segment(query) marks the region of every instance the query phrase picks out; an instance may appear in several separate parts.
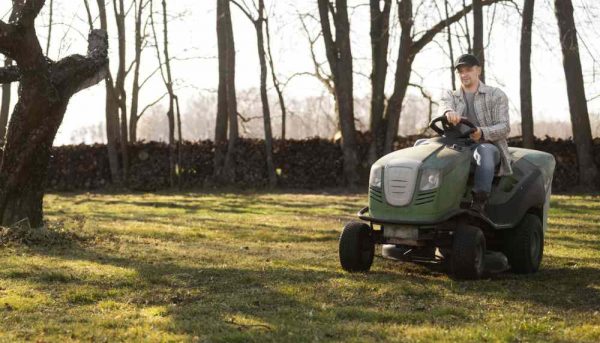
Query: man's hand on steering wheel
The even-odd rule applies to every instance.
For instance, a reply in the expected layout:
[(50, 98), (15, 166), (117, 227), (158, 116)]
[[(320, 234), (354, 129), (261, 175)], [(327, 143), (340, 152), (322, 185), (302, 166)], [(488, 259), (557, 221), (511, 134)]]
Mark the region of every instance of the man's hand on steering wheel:
[[(447, 121), (453, 125), (458, 125), (461, 121), (461, 115), (454, 111), (449, 111), (445, 113), (445, 114)], [(482, 137), (482, 131), (479, 127), (475, 127), (476, 131), (470, 134), (470, 138), (475, 142), (479, 141)]]
[(461, 116), (461, 115), (454, 111), (447, 111), (445, 114), (446, 117), (449, 123), (453, 124), (451, 125), (457, 125), (459, 122), (460, 124)]

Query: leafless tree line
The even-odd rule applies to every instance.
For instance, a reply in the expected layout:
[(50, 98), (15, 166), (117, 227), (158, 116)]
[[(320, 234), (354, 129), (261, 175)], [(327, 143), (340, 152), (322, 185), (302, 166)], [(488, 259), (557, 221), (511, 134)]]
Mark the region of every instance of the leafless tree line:
[[(71, 95), (104, 79), (106, 91), (106, 139), (112, 178), (114, 184), (127, 185), (130, 158), (128, 148), (131, 142), (137, 140), (139, 119), (158, 101), (140, 109), (139, 92), (150, 77), (159, 72), (163, 82), (168, 105), (163, 109), (168, 127), (171, 185), (177, 185), (180, 157), (178, 146), (183, 138), (180, 107), (171, 66), (173, 58), (169, 49), (169, 13), (166, 0), (142, 0), (113, 0), (108, 10), (106, 0), (96, 0), (96, 7), (83, 0), (90, 29), (89, 48), (86, 56), (74, 55), (55, 62), (46, 57), (35, 30), (35, 20), (47, 2), (43, 0), (13, 0), (9, 22), (0, 21), (0, 51), (5, 57), (5, 67), (0, 69), (0, 80), (4, 86), (0, 116), (3, 142), (0, 169), (0, 225), (27, 217), (36, 225), (41, 225), (43, 189), (51, 146)], [(393, 150), (403, 113), (407, 111), (407, 88), (416, 86), (429, 101), (428, 111), (431, 115), (434, 104), (426, 90), (411, 81), (414, 59), (439, 35), (446, 34), (450, 60), (455, 56), (453, 41), (465, 46), (482, 61), (486, 60), (484, 38), (490, 25), (484, 25), (484, 9), (500, 5), (513, 6), (522, 19), (521, 56), (521, 110), (524, 116), (522, 130), (526, 145), (532, 145), (530, 53), (532, 25), (535, 21), (533, 0), (525, 0), (522, 5), (511, 0), (440, 1), (386, 0), (370, 0), (368, 4), (371, 18), (371, 94), (368, 123), (373, 139), (369, 158), (373, 160)], [(271, 108), (275, 107), (268, 91), (272, 87), (276, 90), (278, 106), (282, 117), (281, 136), (286, 137), (286, 127), (290, 122), (283, 92), (284, 83), (277, 79), (270, 41), (268, 8), (264, 0), (216, 0), (216, 32), (218, 43), (219, 83), (216, 102), (217, 114), (214, 126), (215, 154), (215, 180), (226, 184), (234, 181), (236, 145), (247, 120), (240, 111), (235, 81), (236, 55), (232, 9), (241, 11), (255, 28), (260, 75), (257, 85), (259, 89), (269, 184), (274, 187), (277, 181), (272, 160), (272, 141), (273, 137)], [(312, 48), (320, 44), (325, 52), (325, 64), (318, 61), (314, 50), (310, 50), (315, 66), (315, 74), (333, 97), (333, 108), (324, 109), (336, 113), (335, 129), (340, 132), (344, 159), (344, 176), (349, 186), (358, 182), (357, 112), (354, 90), (355, 60), (352, 47), (350, 14), (353, 9), (345, 0), (315, 0), (316, 14), (299, 14), (301, 18), (311, 18), (318, 23), (318, 33), (314, 35), (303, 25)], [(598, 171), (593, 159), (591, 126), (585, 94), (577, 31), (571, 0), (554, 0), (554, 9), (559, 30), (571, 117), (573, 137), (577, 147), (581, 184), (589, 189), (595, 187)], [(159, 63), (154, 72), (142, 77), (141, 66), (144, 48), (153, 48)], [(118, 67), (113, 75), (107, 62), (107, 33), (117, 37)], [(128, 14), (135, 18), (134, 59), (127, 59), (128, 38), (125, 25)], [(19, 82), (19, 97), (6, 132), (11, 82)], [(390, 80), (393, 85), (391, 94), (385, 94), (390, 54), (395, 58), (395, 71)], [(389, 51), (393, 28), (400, 31), (397, 51)], [(109, 13), (111, 9), (117, 32), (109, 32)], [(46, 55), (52, 33), (52, 18), (47, 33)], [(128, 77), (133, 72), (131, 88), (127, 87)], [(432, 8), (437, 8), (438, 17), (432, 16)], [(99, 19), (100, 30), (93, 29)], [(473, 23), (472, 34), (469, 21)]]

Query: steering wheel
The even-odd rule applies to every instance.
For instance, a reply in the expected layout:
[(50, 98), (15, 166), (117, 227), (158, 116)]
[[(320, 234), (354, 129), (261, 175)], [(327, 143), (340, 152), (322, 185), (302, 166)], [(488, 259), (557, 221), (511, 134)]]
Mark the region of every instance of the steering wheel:
[[(441, 136), (450, 131), (453, 130), (456, 132), (456, 126), (452, 125), (447, 119), (445, 114), (434, 119), (430, 122), (429, 127)], [(477, 131), (477, 127), (471, 122), (465, 118), (461, 118), (459, 123), (467, 126), (471, 129), (467, 132), (455, 138), (467, 138), (473, 133)], [(437, 125), (438, 121), (442, 123), (442, 129)]]

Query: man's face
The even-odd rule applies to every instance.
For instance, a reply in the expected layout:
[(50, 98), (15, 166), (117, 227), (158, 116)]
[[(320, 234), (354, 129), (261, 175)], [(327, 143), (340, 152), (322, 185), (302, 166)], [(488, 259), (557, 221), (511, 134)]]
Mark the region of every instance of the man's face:
[(457, 68), (457, 73), (460, 77), (461, 83), (464, 87), (469, 87), (475, 84), (479, 79), (481, 72), (481, 68), (478, 66), (472, 66), (464, 65)]

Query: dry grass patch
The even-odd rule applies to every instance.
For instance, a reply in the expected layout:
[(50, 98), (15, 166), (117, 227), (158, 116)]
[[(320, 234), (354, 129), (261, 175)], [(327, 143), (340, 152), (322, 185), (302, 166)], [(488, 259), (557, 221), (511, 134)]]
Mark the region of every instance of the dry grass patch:
[(78, 237), (62, 244), (49, 245), (10, 243), (0, 249), (0, 341), (78, 341), (82, 340), (131, 341), (208, 341), (212, 342), (317, 341), (361, 342), (366, 341), (600, 341), (600, 198), (596, 196), (553, 196), (545, 257), (540, 272), (530, 276), (507, 274), (476, 282), (456, 282), (443, 273), (418, 265), (394, 262), (377, 258), (370, 274), (347, 274), (340, 269), (337, 254), (337, 238), (345, 221), (354, 219), (354, 214), (365, 202), (365, 195), (221, 193), (162, 193), (129, 195), (93, 194), (60, 194), (46, 196), (46, 214), (51, 225), (57, 225), (69, 237)]

